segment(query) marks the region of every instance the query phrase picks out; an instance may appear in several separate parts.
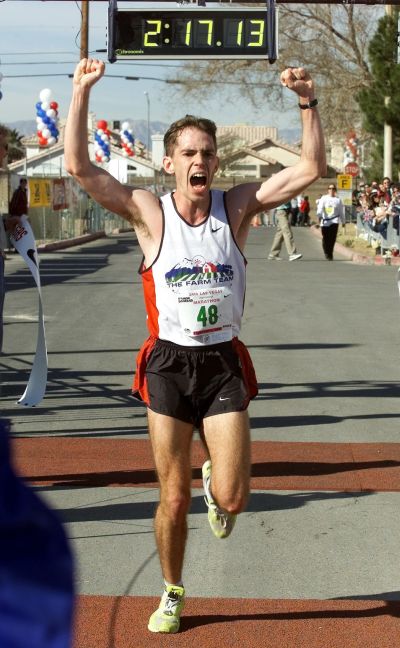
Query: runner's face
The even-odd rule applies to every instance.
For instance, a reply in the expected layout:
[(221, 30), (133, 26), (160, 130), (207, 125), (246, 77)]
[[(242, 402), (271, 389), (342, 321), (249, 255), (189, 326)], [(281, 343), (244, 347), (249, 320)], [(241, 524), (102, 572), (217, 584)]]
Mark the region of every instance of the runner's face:
[(185, 128), (179, 136), (175, 147), (171, 157), (167, 156), (164, 159), (164, 167), (167, 172), (175, 174), (177, 189), (191, 199), (194, 200), (208, 196), (212, 181), (215, 173), (218, 167), (218, 159), (212, 137), (200, 129), (189, 127), (191, 128)]

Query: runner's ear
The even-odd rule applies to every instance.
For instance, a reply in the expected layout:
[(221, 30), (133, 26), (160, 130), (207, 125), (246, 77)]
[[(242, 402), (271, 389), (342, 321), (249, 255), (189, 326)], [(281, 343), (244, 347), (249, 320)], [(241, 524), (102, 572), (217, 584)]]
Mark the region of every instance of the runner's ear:
[(164, 156), (163, 161), (163, 165), (165, 172), (171, 175), (173, 175), (175, 173), (172, 158), (168, 156)]

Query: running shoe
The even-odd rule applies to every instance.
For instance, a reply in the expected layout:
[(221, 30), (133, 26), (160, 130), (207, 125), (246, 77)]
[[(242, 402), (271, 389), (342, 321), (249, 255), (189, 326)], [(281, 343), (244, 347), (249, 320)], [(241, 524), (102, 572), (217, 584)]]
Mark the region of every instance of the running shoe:
[(148, 624), (148, 628), (151, 632), (158, 633), (177, 633), (180, 625), (180, 616), (184, 606), (184, 599), (185, 591), (183, 587), (172, 585), (167, 585), (161, 598), (160, 604), (158, 608), (151, 616)]
[(204, 499), (208, 508), (208, 518), (210, 526), (214, 534), (218, 539), (222, 539), (228, 537), (232, 531), (236, 521), (236, 515), (229, 513), (218, 507), (213, 498), (210, 490), (211, 472), (211, 461), (209, 460), (203, 464), (202, 469), (203, 486), (205, 493)]

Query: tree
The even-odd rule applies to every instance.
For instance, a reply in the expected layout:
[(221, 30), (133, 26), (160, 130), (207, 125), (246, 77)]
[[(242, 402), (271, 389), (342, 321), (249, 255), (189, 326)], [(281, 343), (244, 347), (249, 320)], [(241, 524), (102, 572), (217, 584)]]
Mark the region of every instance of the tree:
[(22, 142), (23, 135), (19, 134), (16, 129), (10, 129), (6, 126), (4, 124), (0, 124), (6, 131), (8, 135), (8, 152), (7, 159), (9, 164), (25, 157), (25, 148)]
[(356, 7), (352, 4), (334, 5), (304, 4), (279, 4), (279, 59), (272, 67), (265, 61), (251, 61), (247, 60), (195, 62), (184, 65), (180, 74), (181, 86), (174, 85), (175, 92), (180, 91), (183, 96), (190, 96), (205, 105), (211, 87), (216, 83), (222, 99), (229, 101), (241, 99), (245, 92), (255, 108), (266, 105), (271, 109), (278, 107), (282, 109), (293, 104), (293, 99), (283, 92), (277, 80), (278, 71), (287, 66), (305, 66), (317, 80), (317, 90), (324, 127), (327, 136), (345, 133), (360, 122), (360, 109), (355, 98), (361, 88), (370, 84), (371, 76), (368, 60), (368, 44), (371, 27), (382, 13), (384, 8), (361, 5)]
[(24, 144), (23, 146), (22, 140), (24, 136), (19, 133), (16, 129), (11, 129), (13, 130), (9, 130), (9, 138), (8, 161), (9, 164), (20, 159), (24, 158), (26, 154)]
[(393, 141), (393, 162), (396, 167), (400, 167), (400, 65), (396, 64), (397, 50), (397, 28), (398, 10), (393, 17), (388, 15), (381, 18), (376, 31), (369, 44), (369, 55), (371, 70), (371, 80), (365, 88), (361, 89), (357, 96), (357, 100), (363, 113), (363, 128), (373, 136), (375, 143), (372, 153), (373, 162), (370, 170), (371, 176), (380, 177), (382, 173), (383, 163), (383, 154), (384, 124), (392, 125)]

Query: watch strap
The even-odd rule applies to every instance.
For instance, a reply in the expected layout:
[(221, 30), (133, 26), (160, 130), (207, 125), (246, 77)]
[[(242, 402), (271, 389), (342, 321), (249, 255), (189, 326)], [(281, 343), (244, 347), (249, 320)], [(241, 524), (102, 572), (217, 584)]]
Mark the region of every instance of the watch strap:
[(312, 100), (305, 104), (298, 103), (299, 107), (299, 108), (303, 110), (312, 108), (318, 105), (318, 99), (316, 98)]

